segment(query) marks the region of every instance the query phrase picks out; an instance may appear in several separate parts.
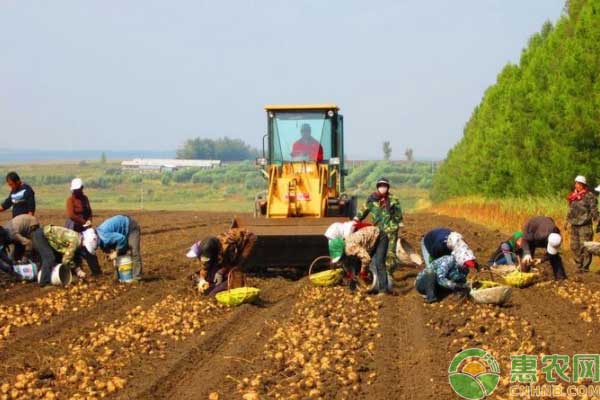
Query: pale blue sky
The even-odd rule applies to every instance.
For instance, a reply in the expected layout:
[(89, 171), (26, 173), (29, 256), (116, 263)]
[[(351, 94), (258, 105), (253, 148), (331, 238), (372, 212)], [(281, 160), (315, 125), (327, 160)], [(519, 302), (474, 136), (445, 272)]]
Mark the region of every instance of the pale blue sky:
[(152, 150), (175, 149), (188, 137), (239, 137), (258, 148), (265, 130), (264, 103), (338, 103), (345, 117), (347, 154), (353, 158), (372, 158), (381, 156), (381, 141), (391, 140), (395, 158), (400, 158), (406, 147), (414, 147), (416, 158), (443, 158), (448, 150), (460, 137), (465, 123), (484, 92), (507, 61), (516, 62), (529, 37), (540, 29), (545, 20), (556, 21), (562, 12), (564, 0), (349, 1), (246, 1), (56, 0), (48, 1), (2, 0), (0, 8), (0, 148), (63, 149), (131, 149)]

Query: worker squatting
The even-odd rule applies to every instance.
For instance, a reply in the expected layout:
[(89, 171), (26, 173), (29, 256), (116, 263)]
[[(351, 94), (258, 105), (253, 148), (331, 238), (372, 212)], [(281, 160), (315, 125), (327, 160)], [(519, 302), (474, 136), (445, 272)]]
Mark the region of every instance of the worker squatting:
[[(21, 279), (16, 265), (36, 260), (41, 265), (38, 281), (41, 287), (50, 287), (52, 270), (59, 264), (68, 266), (79, 279), (95, 278), (101, 274), (96, 252), (99, 247), (111, 260), (128, 253), (132, 260), (132, 282), (141, 282), (143, 274), (140, 244), (141, 228), (135, 219), (126, 215), (116, 215), (95, 226), (90, 201), (85, 194), (82, 179), (76, 178), (70, 184), (71, 193), (66, 202), (66, 221), (64, 226), (42, 225), (37, 217), (34, 190), (12, 171), (5, 177), (10, 193), (0, 207), (0, 211), (11, 209), (13, 218), (0, 228), (0, 269), (15, 280)], [(363, 289), (371, 293), (393, 293), (392, 270), (398, 266), (399, 238), (403, 217), (400, 201), (392, 192), (390, 180), (381, 177), (375, 183), (375, 189), (358, 212), (350, 221), (332, 224), (324, 234), (328, 240), (331, 263), (345, 269), (351, 290)], [(416, 290), (429, 302), (438, 301), (450, 293), (469, 291), (467, 277), (470, 271), (480, 269), (481, 265), (461, 233), (445, 227), (431, 229), (421, 238), (420, 247), (425, 266), (418, 274), (415, 283)], [(212, 296), (223, 290), (242, 285), (245, 265), (256, 241), (255, 234), (245, 229), (234, 228), (215, 236), (205, 238), (194, 243), (187, 253), (187, 257), (198, 260), (200, 267), (192, 276), (195, 285), (204, 294)], [(537, 249), (544, 251), (540, 261), (549, 261), (556, 281), (567, 278), (560, 253), (563, 234), (552, 218), (537, 215), (524, 223), (523, 228), (501, 243), (485, 265), (515, 264), (521, 271), (528, 271), (533, 264)], [(567, 196), (568, 211), (564, 230), (570, 233), (573, 256), (579, 273), (588, 273), (592, 256), (582, 244), (593, 239), (593, 222), (598, 220), (597, 197), (589, 188), (585, 177), (577, 175), (573, 191)], [(91, 277), (82, 269), (83, 260), (89, 266)], [(365, 222), (369, 214), (372, 222)]]

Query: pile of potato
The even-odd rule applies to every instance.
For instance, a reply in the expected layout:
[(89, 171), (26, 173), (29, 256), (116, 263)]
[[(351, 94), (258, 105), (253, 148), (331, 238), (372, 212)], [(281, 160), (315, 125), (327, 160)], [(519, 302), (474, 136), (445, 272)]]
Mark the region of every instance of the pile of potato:
[(51, 319), (52, 317), (65, 312), (76, 312), (81, 309), (89, 308), (95, 305), (99, 302), (111, 299), (117, 296), (120, 292), (124, 290), (122, 285), (117, 286), (106, 284), (90, 287), (88, 284), (82, 283), (60, 290), (56, 290), (43, 297), (40, 297), (22, 304), (4, 305), (0, 305), (0, 325), (2, 328), (0, 331), (0, 343), (9, 337), (13, 328), (23, 327), (33, 325), (39, 325)]
[(283, 322), (274, 322), (277, 327), (275, 334), (266, 343), (262, 357), (269, 367), (254, 376), (247, 377), (239, 381), (238, 388), (244, 400), (251, 400), (264, 397), (278, 399), (320, 398), (329, 386), (340, 388), (336, 398), (359, 398), (362, 383), (371, 384), (376, 375), (365, 368), (376, 347), (378, 323), (378, 310), (381, 305), (379, 300), (373, 297), (350, 293), (346, 288), (338, 287), (325, 288), (309, 287), (303, 290), (290, 318)]
[[(444, 309), (445, 318), (431, 319), (426, 325), (441, 335), (453, 337), (449, 344), (449, 354), (454, 354), (468, 348), (480, 348), (487, 351), (495, 357), (503, 371), (510, 371), (510, 355), (525, 354), (539, 355), (548, 350), (548, 345), (544, 338), (537, 334), (532, 324), (528, 321), (504, 311), (493, 305), (477, 305), (470, 303), (465, 303), (459, 306), (445, 302), (440, 302), (431, 307)], [(503, 374), (500, 383), (506, 390), (510, 384), (510, 374)]]
[(600, 321), (600, 293), (590, 290), (586, 285), (568, 280), (556, 288), (556, 294), (577, 306), (582, 310), (578, 315), (584, 322), (591, 323), (593, 320)]
[(127, 367), (139, 354), (154, 355), (159, 358), (164, 358), (170, 341), (182, 340), (195, 333), (205, 334), (199, 331), (203, 326), (221, 316), (227, 309), (210, 300), (201, 299), (196, 296), (180, 296), (169, 295), (146, 310), (139, 306), (134, 307), (123, 318), (107, 323), (95, 323), (86, 335), (76, 338), (69, 344), (67, 353), (50, 361), (51, 369), (41, 369), (27, 372), (27, 385), (19, 384), (19, 374), (14, 382), (1, 387), (6, 391), (7, 399), (23, 399), (32, 398), (30, 390), (36, 390), (45, 397), (37, 398), (54, 398), (49, 396), (59, 396), (64, 398), (93, 400), (116, 394), (125, 387), (127, 379), (115, 374)]

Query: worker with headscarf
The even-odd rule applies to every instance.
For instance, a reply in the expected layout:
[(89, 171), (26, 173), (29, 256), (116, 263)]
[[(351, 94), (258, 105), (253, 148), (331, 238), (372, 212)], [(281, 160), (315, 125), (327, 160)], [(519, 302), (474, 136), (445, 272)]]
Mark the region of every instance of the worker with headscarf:
[(225, 232), (216, 236), (211, 236), (204, 239), (193, 244), (186, 255), (188, 258), (200, 260), (200, 270), (193, 274), (192, 278), (201, 292), (213, 296), (228, 288), (228, 279), (230, 271), (234, 268), (238, 268), (242, 273), (247, 268), (246, 263), (256, 241), (256, 235), (246, 229), (240, 228), (231, 228)]

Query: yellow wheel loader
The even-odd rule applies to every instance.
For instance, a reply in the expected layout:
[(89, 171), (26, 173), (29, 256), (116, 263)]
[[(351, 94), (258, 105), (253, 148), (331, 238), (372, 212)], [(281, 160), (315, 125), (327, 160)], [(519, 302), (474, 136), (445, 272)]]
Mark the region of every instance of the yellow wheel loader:
[(269, 105), (265, 106), (268, 127), (267, 133), (263, 138), (263, 156), (256, 161), (266, 179), (266, 191), (256, 196), (255, 217), (245, 220), (235, 217), (231, 227), (244, 227), (255, 233), (258, 238), (247, 265), (258, 268), (279, 267), (308, 267), (312, 260), (328, 253), (325, 230), (333, 222), (346, 220), (356, 215), (356, 198), (344, 194), (344, 178), (347, 172), (344, 166), (344, 150), (343, 117), (335, 104), (316, 104), (312, 105)]

